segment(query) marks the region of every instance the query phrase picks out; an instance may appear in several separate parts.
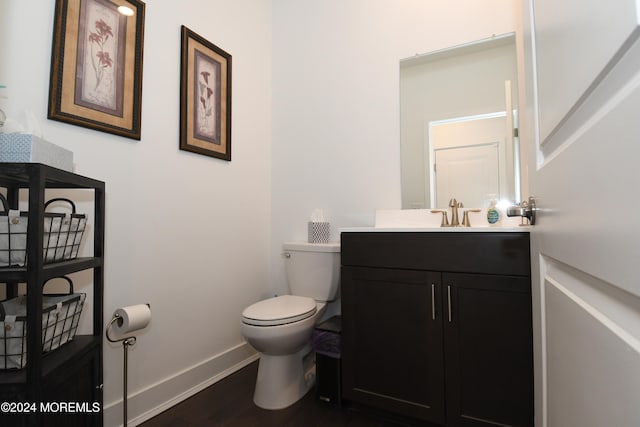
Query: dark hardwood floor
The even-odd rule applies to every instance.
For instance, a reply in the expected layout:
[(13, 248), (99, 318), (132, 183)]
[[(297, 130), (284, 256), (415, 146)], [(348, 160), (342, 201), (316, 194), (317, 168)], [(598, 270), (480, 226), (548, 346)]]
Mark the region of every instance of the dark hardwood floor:
[(353, 427), (385, 427), (409, 425), (402, 420), (391, 419), (384, 415), (372, 413), (366, 410), (348, 405), (340, 406), (323, 402), (316, 398), (315, 390), (311, 390), (305, 397), (293, 405), (283, 410), (271, 411), (259, 408), (253, 402), (253, 389), (257, 372), (258, 361), (253, 363), (157, 416), (142, 424), (143, 427), (201, 427), (205, 426), (228, 427), (336, 427), (344, 426)]

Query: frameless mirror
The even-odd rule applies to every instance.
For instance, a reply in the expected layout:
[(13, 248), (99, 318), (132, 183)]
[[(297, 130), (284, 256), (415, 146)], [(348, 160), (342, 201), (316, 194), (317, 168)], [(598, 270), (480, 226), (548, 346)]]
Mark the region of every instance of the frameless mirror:
[(519, 142), (517, 135), (517, 64), (514, 34), (507, 34), (400, 60), (400, 82), (402, 201), (402, 209), (431, 208), (446, 208), (450, 199), (455, 197), (467, 207), (482, 207), (490, 193), (499, 199), (514, 201), (520, 199)]

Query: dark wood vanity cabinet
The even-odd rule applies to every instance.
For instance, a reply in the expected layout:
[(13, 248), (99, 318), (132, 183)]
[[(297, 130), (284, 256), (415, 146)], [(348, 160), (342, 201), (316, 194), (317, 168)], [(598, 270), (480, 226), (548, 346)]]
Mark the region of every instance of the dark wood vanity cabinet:
[(440, 422), (444, 420), (443, 324), (439, 306), (437, 315), (432, 317), (432, 308), (441, 301), (440, 273), (422, 271), (343, 266), (342, 273), (342, 332), (343, 394), (345, 398), (421, 419)]
[(424, 233), (342, 232), (342, 335), (343, 391), (345, 399), (409, 417), (449, 426), (533, 426), (533, 387), (531, 289), (528, 233), (486, 232), (446, 232)]

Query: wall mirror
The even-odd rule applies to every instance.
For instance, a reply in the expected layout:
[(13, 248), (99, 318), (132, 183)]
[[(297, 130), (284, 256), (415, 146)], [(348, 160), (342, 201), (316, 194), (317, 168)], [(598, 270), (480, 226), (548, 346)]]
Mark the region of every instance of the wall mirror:
[(517, 134), (518, 112), (517, 67), (515, 35), (510, 33), (400, 60), (400, 99), (402, 202), (402, 209), (433, 208), (446, 208), (450, 199), (454, 197), (470, 208), (484, 207), (489, 194), (494, 194), (499, 200), (520, 201), (520, 144)]

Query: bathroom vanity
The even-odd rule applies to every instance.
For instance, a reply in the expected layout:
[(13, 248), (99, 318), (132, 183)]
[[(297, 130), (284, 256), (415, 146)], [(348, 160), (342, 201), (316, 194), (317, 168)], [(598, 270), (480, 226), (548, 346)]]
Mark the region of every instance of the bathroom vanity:
[(485, 228), (480, 230), (384, 231), (374, 229), (359, 231), (343, 231), (341, 235), (341, 254), (343, 395), (346, 400), (409, 417), (448, 426), (533, 426), (533, 363), (529, 232)]

